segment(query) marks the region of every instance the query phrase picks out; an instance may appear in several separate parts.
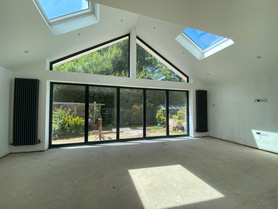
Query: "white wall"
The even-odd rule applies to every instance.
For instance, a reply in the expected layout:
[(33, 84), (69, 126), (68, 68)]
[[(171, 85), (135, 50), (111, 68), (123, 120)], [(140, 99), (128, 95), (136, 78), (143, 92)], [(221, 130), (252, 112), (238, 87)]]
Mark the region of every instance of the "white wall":
[[(270, 74), (243, 80), (236, 81), (213, 86), (210, 87), (208, 93), (209, 128), (211, 136), (231, 141), (265, 150), (267, 150), (278, 153), (278, 72)], [(255, 99), (267, 99), (267, 102), (255, 102)]]
[(9, 130), (10, 114), (9, 116), (10, 110), (10, 90), (12, 75), (11, 71), (5, 69), (1, 67), (0, 68), (0, 157), (1, 157), (9, 153)]
[[(182, 83), (162, 81), (157, 81), (147, 80), (132, 78), (125, 78), (109, 76), (93, 75), (90, 74), (74, 73), (56, 72), (47, 70), (48, 66), (45, 60), (32, 65), (13, 70), (14, 77), (23, 78), (34, 78), (40, 80), (39, 101), (39, 125), (38, 136), (40, 140), (41, 138), (41, 143), (37, 145), (27, 146), (18, 146), (16, 147), (10, 146), (10, 152), (22, 152), (31, 151), (44, 150), (48, 149), (49, 145), (49, 102), (50, 82), (54, 81), (57, 82), (76, 83), (97, 84), (101, 85), (122, 86), (149, 88), (157, 89), (161, 88), (166, 89), (189, 90), (189, 94), (190, 116), (195, 118), (195, 89), (207, 89), (202, 83), (195, 79), (193, 83)], [(190, 130), (190, 136), (194, 137), (198, 137), (198, 133), (194, 132), (195, 128), (195, 124), (191, 123)], [(193, 119), (190, 119), (192, 123)]]
[[(39, 101), (39, 125), (38, 136), (41, 141), (41, 143), (37, 145), (16, 147), (10, 146), (10, 152), (19, 152), (43, 150), (49, 149), (49, 112), (50, 82), (55, 81), (55, 82), (76, 83), (98, 85), (125, 86), (132, 87), (160, 89), (187, 90), (189, 91), (189, 100), (190, 122), (190, 137), (197, 137), (201, 134), (195, 132), (195, 123), (193, 119), (196, 115), (195, 110), (195, 89), (206, 89), (205, 85), (196, 79), (190, 76), (190, 81), (194, 81), (194, 83), (183, 83), (163, 81), (157, 81), (140, 79), (136, 79), (136, 32), (133, 28), (130, 35), (130, 46), (133, 51), (130, 56), (131, 78), (125, 78), (110, 76), (95, 75), (78, 73), (71, 73), (48, 71), (49, 63), (45, 60), (35, 63), (31, 65), (22, 67), (17, 69), (13, 69), (14, 77), (23, 78), (32, 78), (40, 80)], [(183, 71), (188, 72), (185, 65)], [(12, 120), (10, 125), (12, 128)]]

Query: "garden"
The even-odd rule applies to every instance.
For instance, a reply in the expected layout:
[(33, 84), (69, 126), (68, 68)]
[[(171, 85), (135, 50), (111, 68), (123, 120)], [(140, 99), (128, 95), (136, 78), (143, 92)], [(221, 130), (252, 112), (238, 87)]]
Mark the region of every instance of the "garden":
[[(82, 113), (78, 113), (76, 109), (72, 111), (68, 108), (61, 106), (53, 110), (53, 124), (52, 128), (53, 138), (53, 144), (68, 143), (84, 142), (85, 120), (85, 116), (81, 117)], [(96, 111), (90, 111), (89, 116), (89, 123), (88, 141), (112, 140), (116, 140), (116, 129), (114, 124), (115, 120), (113, 114), (109, 114), (110, 110), (99, 105), (94, 110)], [(142, 105), (135, 104), (129, 109), (125, 110), (121, 119), (120, 134), (120, 139), (143, 137), (142, 118)], [(154, 114), (147, 114), (147, 121), (153, 121), (146, 124), (146, 137), (165, 136), (166, 134), (166, 124), (165, 109), (156, 107), (147, 113), (154, 112)], [(170, 111), (169, 126), (170, 135), (183, 134), (186, 129), (186, 111), (184, 107), (178, 111)], [(152, 119), (155, 114), (155, 120)]]

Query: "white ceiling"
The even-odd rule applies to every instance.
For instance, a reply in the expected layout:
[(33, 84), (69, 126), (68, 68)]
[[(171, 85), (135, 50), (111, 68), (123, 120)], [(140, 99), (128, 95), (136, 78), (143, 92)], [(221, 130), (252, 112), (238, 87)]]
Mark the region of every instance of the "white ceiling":
[[(276, 71), (278, 71), (276, 53), (278, 30), (277, 0), (216, 0), (170, 0), (96, 0), (96, 2), (106, 6), (100, 6), (100, 23), (78, 30), (58, 36), (53, 36), (34, 5), (32, 0), (0, 0), (0, 66), (11, 70), (46, 59), (53, 60), (128, 33), (135, 27), (138, 36), (182, 70), (189, 75), (197, 78), (207, 85), (211, 85)], [(191, 27), (233, 39), (235, 44), (203, 60), (199, 61), (178, 43), (174, 38), (187, 27)], [(261, 56), (260, 60), (256, 56)]]

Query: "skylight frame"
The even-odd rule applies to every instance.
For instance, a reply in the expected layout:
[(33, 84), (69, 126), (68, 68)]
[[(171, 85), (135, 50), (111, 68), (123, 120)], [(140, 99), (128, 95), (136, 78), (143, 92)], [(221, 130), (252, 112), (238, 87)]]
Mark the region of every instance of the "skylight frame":
[(177, 41), (193, 55), (199, 60), (201, 60), (210, 56), (233, 44), (234, 44), (233, 40), (232, 40), (228, 38), (224, 37), (224, 39), (220, 41), (215, 44), (204, 50), (203, 50), (190, 38), (183, 32), (181, 34), (176, 37), (176, 41)]
[(86, 15), (92, 12), (93, 14), (93, 7), (92, 3), (88, 1), (88, 8), (86, 9), (81, 9), (83, 10), (73, 12), (66, 14), (51, 18), (48, 18), (44, 10), (39, 2), (39, 0), (34, 0), (39, 8), (42, 14), (49, 24), (53, 24), (64, 21), (70, 19), (75, 18)]
[(93, 3), (90, 1), (88, 1), (88, 6), (89, 8), (63, 15), (51, 18), (48, 18), (38, 0), (33, 0), (34, 3), (45, 22), (53, 34), (54, 35), (58, 35), (62, 34), (78, 29), (94, 24), (98, 23), (99, 21), (99, 4)]

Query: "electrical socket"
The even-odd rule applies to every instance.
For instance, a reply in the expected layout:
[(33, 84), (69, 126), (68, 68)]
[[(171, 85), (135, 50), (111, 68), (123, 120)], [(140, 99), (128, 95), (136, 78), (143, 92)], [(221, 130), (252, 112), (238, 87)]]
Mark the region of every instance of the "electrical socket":
[(263, 99), (255, 99), (255, 102), (267, 102), (269, 100), (265, 98)]
[(256, 135), (267, 137), (270, 135), (267, 133), (260, 132), (256, 132)]

